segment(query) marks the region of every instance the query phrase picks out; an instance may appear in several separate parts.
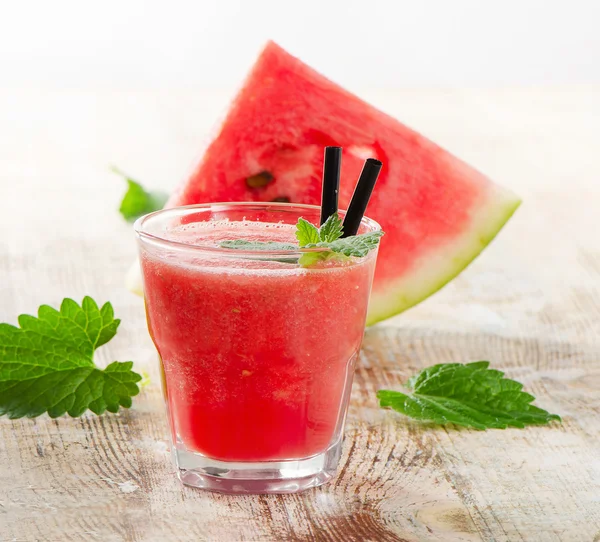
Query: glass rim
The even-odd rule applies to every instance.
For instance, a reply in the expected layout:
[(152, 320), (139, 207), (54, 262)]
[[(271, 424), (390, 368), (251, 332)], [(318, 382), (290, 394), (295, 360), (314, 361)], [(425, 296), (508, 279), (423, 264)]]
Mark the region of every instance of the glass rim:
[[(133, 228), (138, 238), (142, 239), (168, 247), (230, 256), (241, 256), (245, 255), (266, 257), (271, 255), (276, 256), (300, 255), (306, 253), (327, 252), (331, 250), (325, 247), (305, 248), (298, 248), (294, 250), (244, 250), (219, 247), (213, 247), (189, 244), (167, 238), (148, 232), (145, 226), (146, 222), (161, 215), (184, 213), (190, 213), (203, 210), (225, 210), (233, 208), (256, 208), (262, 210), (276, 209), (285, 210), (308, 210), (320, 213), (320, 207), (316, 205), (302, 204), (283, 202), (216, 202), (164, 208), (144, 215), (135, 220)], [(382, 231), (381, 226), (373, 219), (363, 216), (361, 225), (368, 227), (370, 231)], [(347, 213), (344, 209), (337, 211), (342, 218)]]

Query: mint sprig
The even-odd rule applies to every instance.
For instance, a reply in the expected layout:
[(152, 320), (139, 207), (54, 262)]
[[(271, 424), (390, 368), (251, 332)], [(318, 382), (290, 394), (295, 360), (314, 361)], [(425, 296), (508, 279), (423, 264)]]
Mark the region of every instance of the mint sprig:
[(283, 243), (263, 242), (253, 242), (241, 240), (224, 241), (219, 244), (222, 248), (263, 251), (294, 250), (301, 248), (325, 248), (329, 251), (304, 252), (297, 262), (303, 267), (310, 267), (321, 261), (333, 258), (354, 257), (364, 257), (372, 250), (376, 248), (383, 233), (382, 231), (372, 232), (345, 238), (341, 238), (343, 231), (342, 222), (337, 213), (329, 217), (325, 223), (319, 228), (302, 218), (298, 219), (295, 235), (298, 240), (298, 246)]
[(113, 166), (111, 170), (115, 173), (123, 178), (128, 184), (128, 188), (121, 202), (119, 210), (125, 220), (131, 222), (143, 215), (163, 208), (168, 198), (168, 194), (157, 191), (147, 191), (141, 184)]
[[(228, 240), (220, 243), (221, 248), (252, 251), (269, 251), (273, 252), (282, 251), (294, 251), (298, 250), (298, 246), (289, 243), (269, 242), (265, 242), (241, 240)], [(268, 261), (274, 261), (289, 264), (295, 264), (299, 261), (297, 257), (284, 257), (280, 258), (267, 258)]]
[(561, 418), (531, 404), (535, 397), (522, 391), (523, 385), (513, 380), (505, 378), (503, 372), (489, 368), (489, 361), (482, 361), (465, 364), (454, 363), (448, 364), (438, 364), (423, 370), (407, 382), (406, 387), (413, 390), (411, 394), (388, 390), (379, 390), (377, 394), (381, 407), (389, 407), (414, 419), (441, 424), (452, 424), (483, 430), (490, 428), (504, 429), (508, 427), (522, 428), (528, 425), (544, 425), (554, 420), (560, 421)]
[(318, 231), (319, 239), (320, 242), (329, 243), (334, 242), (342, 236), (343, 230), (343, 224), (337, 213), (335, 213), (328, 217), (328, 218), (321, 226)]
[[(328, 248), (332, 251), (346, 256), (363, 257), (378, 246), (379, 240), (384, 233), (380, 231), (376, 231), (341, 239), (338, 239), (332, 242), (319, 242), (313, 246)], [(308, 249), (314, 245), (307, 245)]]
[(298, 240), (300, 247), (304, 247), (310, 244), (317, 243), (321, 241), (319, 229), (309, 222), (302, 218), (299, 218), (296, 226), (297, 230), (295, 235)]
[(287, 243), (251, 241), (243, 240), (227, 240), (221, 242), (220, 245), (222, 248), (242, 250), (255, 251), (293, 251), (299, 248), (295, 245)]
[(106, 411), (117, 412), (120, 406), (128, 408), (132, 403), (131, 398), (139, 393), (138, 383), (142, 376), (132, 371), (133, 362), (113, 362), (104, 369), (98, 368), (93, 361), (93, 355), (96, 349), (105, 344), (115, 336), (120, 320), (115, 319), (111, 303), (106, 303), (100, 308), (91, 297), (85, 297), (81, 305), (70, 299), (64, 299), (59, 311), (47, 305), (40, 306), (37, 317), (25, 314), (18, 317), (19, 327), (4, 323), (0, 323), (0, 415), (6, 415), (10, 418), (35, 417), (47, 412), (53, 418), (67, 413), (76, 418), (88, 409), (99, 415)]
[[(301, 218), (299, 219), (297, 236), (301, 247), (306, 248), (327, 248), (332, 252), (338, 255), (360, 257), (364, 257), (372, 250), (376, 248), (383, 233), (382, 231), (370, 232), (363, 234), (342, 238), (343, 228), (342, 222), (337, 213), (330, 216), (324, 224), (318, 229), (313, 225)], [(300, 260), (301, 265), (305, 266), (314, 264), (316, 260), (331, 257), (331, 253), (325, 252), (305, 253)], [(313, 229), (308, 236), (304, 234), (309, 225)], [(303, 235), (299, 235), (301, 220), (302, 224)], [(314, 242), (317, 236), (319, 240)], [(319, 258), (315, 255), (321, 255)]]

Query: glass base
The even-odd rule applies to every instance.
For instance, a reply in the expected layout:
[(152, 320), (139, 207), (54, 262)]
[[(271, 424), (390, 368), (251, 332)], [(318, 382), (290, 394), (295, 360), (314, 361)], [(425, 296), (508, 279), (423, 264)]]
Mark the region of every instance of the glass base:
[(212, 459), (190, 451), (173, 448), (172, 453), (173, 460), (178, 470), (178, 477), (186, 485), (212, 491), (233, 494), (241, 494), (294, 493), (322, 485), (331, 479), (335, 474), (341, 453), (342, 438), (324, 452), (306, 459), (296, 460), (258, 462), (225, 462)]

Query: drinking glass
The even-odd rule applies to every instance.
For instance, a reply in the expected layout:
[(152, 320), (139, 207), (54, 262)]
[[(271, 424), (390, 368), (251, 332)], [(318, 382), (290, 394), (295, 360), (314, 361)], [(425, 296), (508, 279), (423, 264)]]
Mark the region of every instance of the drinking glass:
[[(149, 214), (135, 222), (143, 280), (148, 327), (160, 358), (163, 389), (172, 438), (172, 455), (181, 481), (187, 485), (228, 493), (292, 493), (323, 484), (333, 476), (338, 464), (354, 369), (361, 344), (377, 254), (375, 249), (363, 258), (350, 258), (334, 254), (322, 259), (327, 249), (301, 249), (284, 245), (268, 251), (253, 249), (237, 250), (220, 246), (224, 240), (294, 242), (295, 225), (300, 217), (317, 224), (320, 213), (319, 207), (281, 203), (222, 203), (172, 208)], [(379, 231), (379, 224), (364, 217), (359, 233)], [(306, 266), (308, 254), (318, 262)]]

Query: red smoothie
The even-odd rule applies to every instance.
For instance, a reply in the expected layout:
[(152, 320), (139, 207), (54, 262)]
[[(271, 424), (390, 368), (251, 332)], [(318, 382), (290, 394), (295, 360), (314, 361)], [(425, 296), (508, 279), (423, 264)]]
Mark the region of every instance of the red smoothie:
[[(303, 268), (293, 261), (261, 261), (237, 256), (226, 258), (214, 251), (191, 250), (185, 247), (171, 251), (148, 246), (140, 252), (149, 329), (162, 361), (164, 384), (174, 441), (191, 451), (222, 461), (265, 461), (306, 458), (323, 452), (339, 438), (356, 360), (362, 340), (369, 296), (376, 258), (376, 250), (363, 257), (323, 263), (319, 268)], [(181, 225), (169, 232), (169, 238), (196, 247), (218, 247), (221, 239), (240, 239), (294, 242), (294, 225), (217, 221)]]

